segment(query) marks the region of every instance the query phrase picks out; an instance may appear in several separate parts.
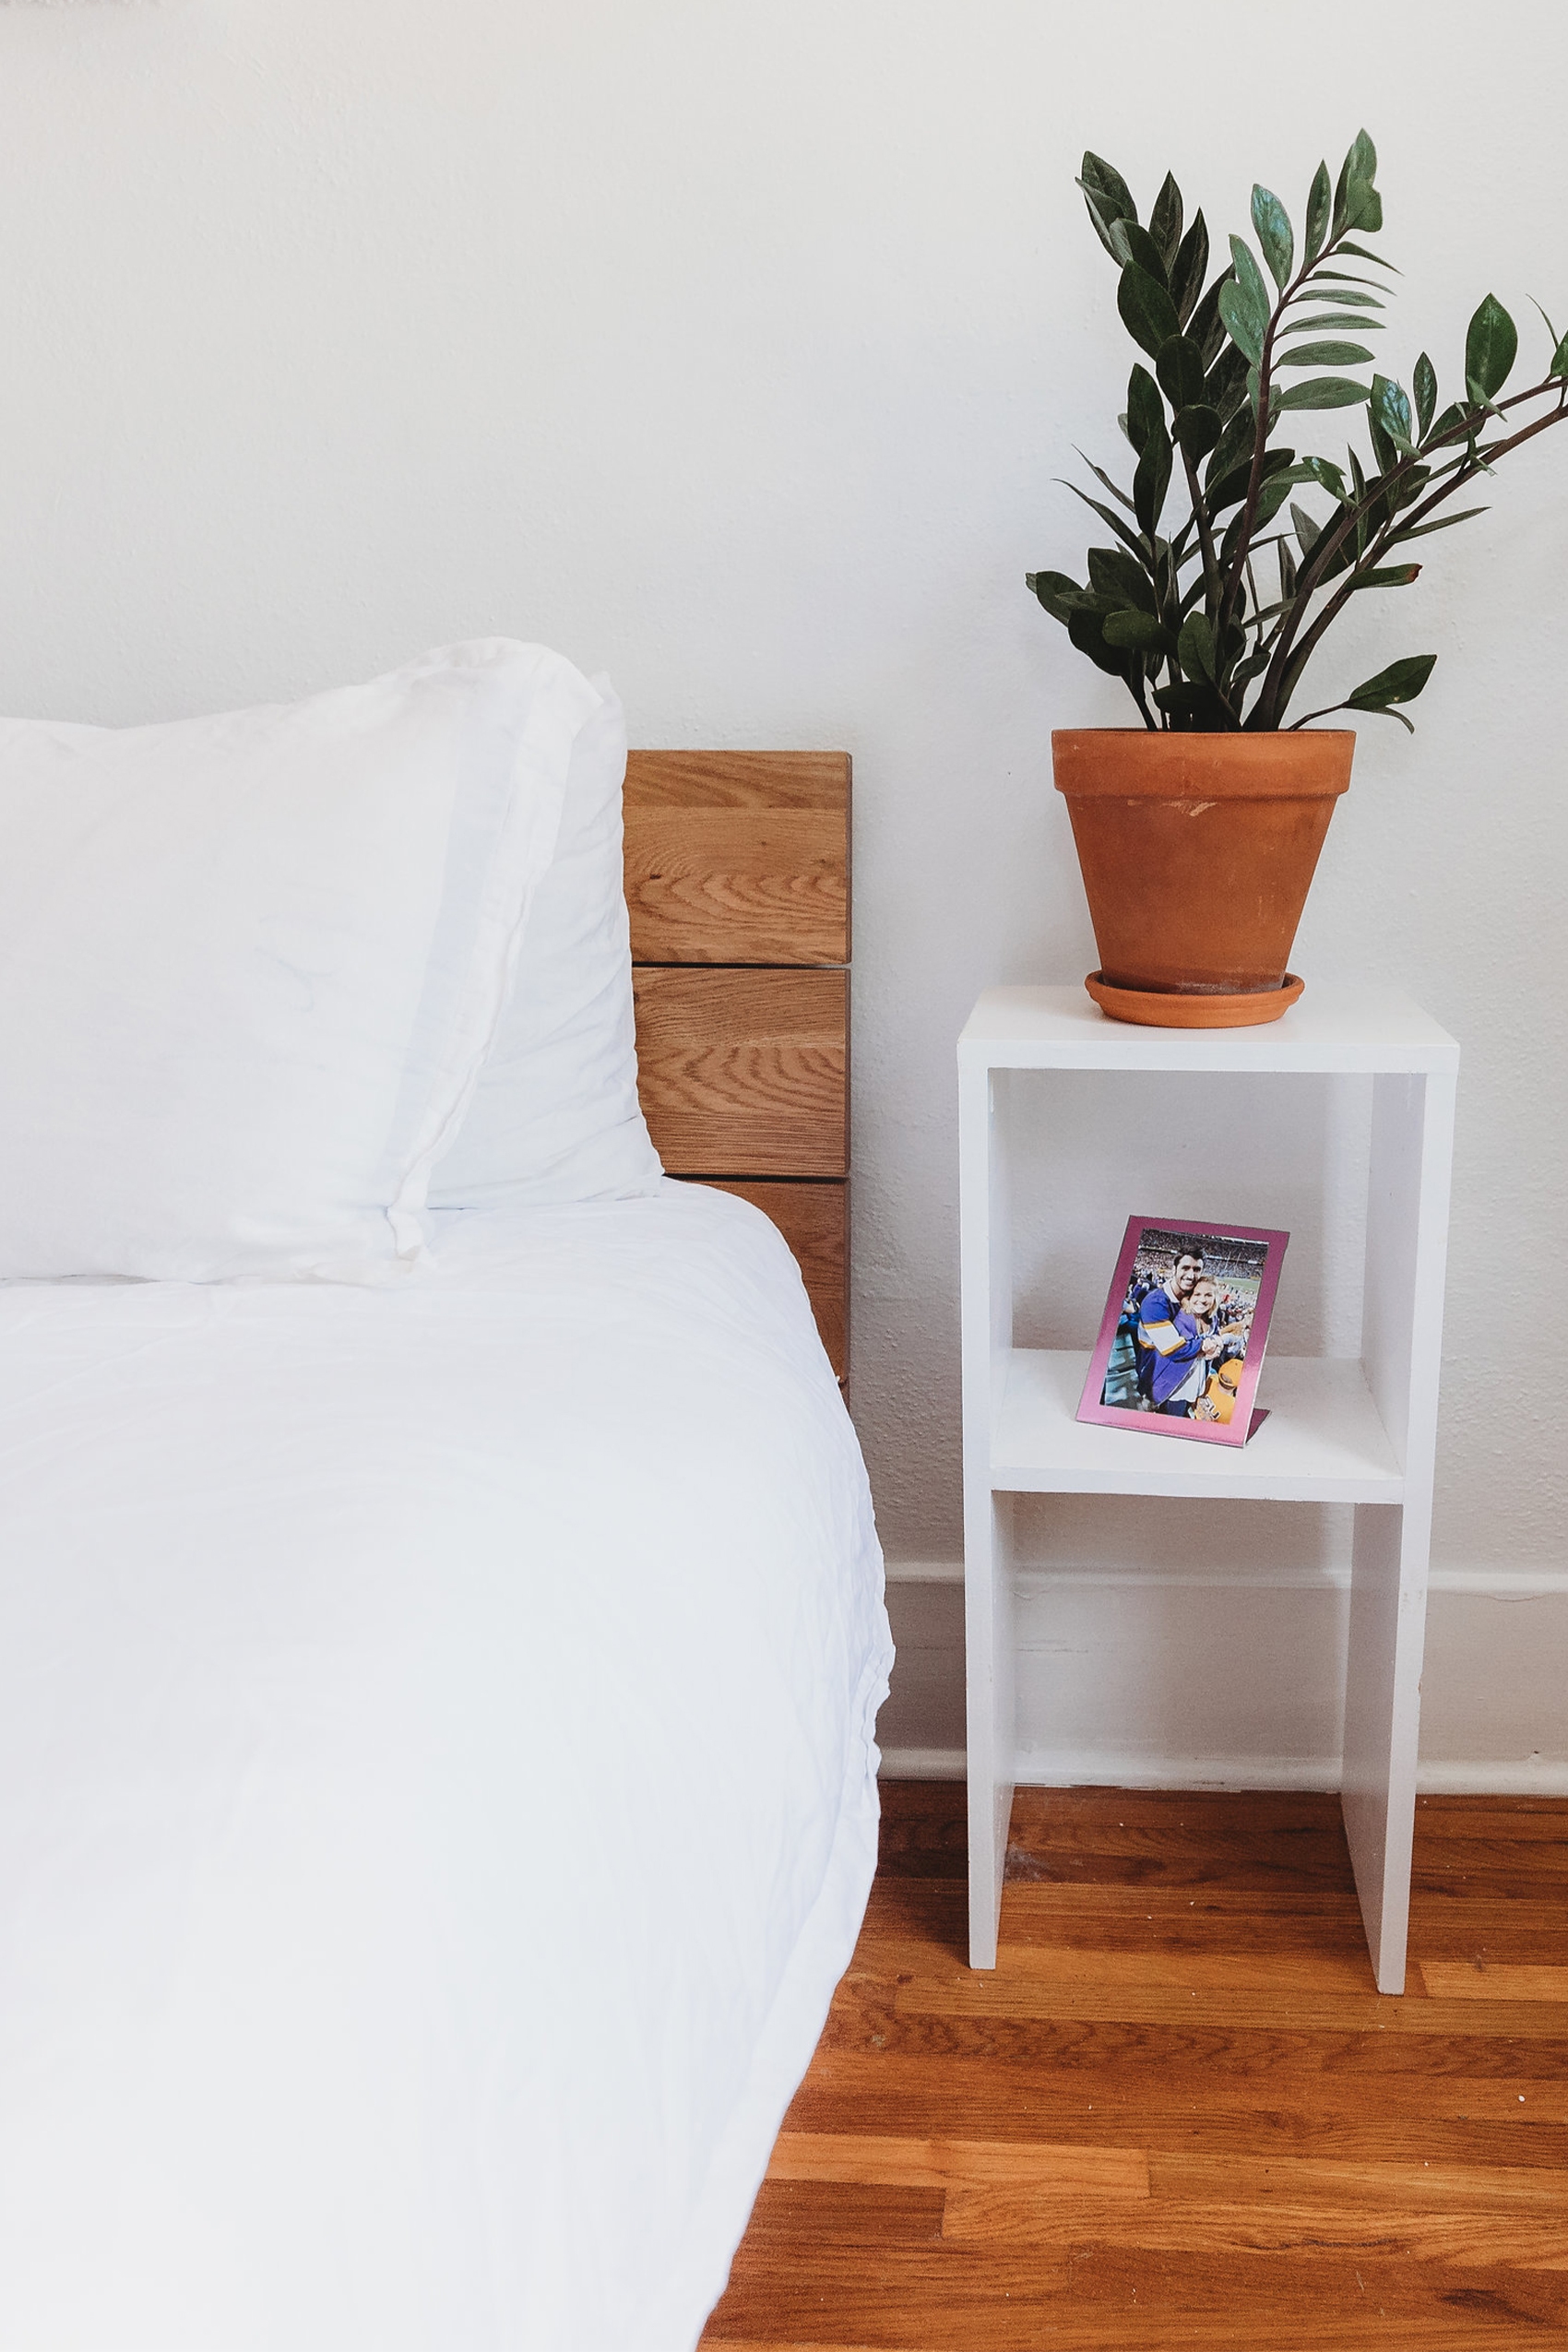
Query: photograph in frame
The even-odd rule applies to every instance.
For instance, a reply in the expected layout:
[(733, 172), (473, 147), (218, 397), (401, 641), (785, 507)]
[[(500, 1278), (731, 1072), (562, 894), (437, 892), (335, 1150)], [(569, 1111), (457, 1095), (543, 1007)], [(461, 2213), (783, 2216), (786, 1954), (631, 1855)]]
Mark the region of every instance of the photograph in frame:
[(1232, 1446), (1243, 1446), (1267, 1414), (1255, 1401), (1288, 1232), (1233, 1225), (1185, 1223), (1170, 1218), (1135, 1217), (1129, 1218), (1076, 1417), (1086, 1422)]

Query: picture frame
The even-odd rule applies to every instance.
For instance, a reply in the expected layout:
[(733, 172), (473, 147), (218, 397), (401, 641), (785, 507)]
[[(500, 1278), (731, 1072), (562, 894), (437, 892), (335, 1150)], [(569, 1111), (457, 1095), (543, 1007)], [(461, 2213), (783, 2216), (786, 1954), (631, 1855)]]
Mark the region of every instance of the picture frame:
[(1289, 1232), (1212, 1221), (1196, 1224), (1166, 1217), (1131, 1217), (1127, 1222), (1077, 1413), (1081, 1421), (1232, 1447), (1243, 1446), (1267, 1415), (1255, 1401)]

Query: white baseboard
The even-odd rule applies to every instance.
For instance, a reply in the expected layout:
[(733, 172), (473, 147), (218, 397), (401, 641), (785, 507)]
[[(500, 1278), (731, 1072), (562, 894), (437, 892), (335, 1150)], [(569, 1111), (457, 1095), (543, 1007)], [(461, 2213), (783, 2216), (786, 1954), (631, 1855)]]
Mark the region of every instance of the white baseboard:
[(964, 1749), (907, 1748), (883, 1749), (878, 1777), (884, 1779), (962, 1781), (967, 1778), (967, 1757)]
[[(1020, 1563), (1016, 1574), (1020, 1584), (1039, 1584), (1063, 1589), (1149, 1587), (1348, 1590), (1351, 1575), (1348, 1565), (1326, 1564), (1310, 1569), (1275, 1569), (1265, 1562), (1242, 1568), (1141, 1567), (1134, 1569), (1047, 1563)], [(1439, 1565), (1431, 1570), (1430, 1588), (1433, 1593), (1460, 1594), (1498, 1601), (1526, 1600), (1568, 1594), (1568, 1567), (1519, 1571)], [(885, 1574), (889, 1585), (963, 1586), (964, 1571), (962, 1562), (887, 1562)]]
[[(1337, 1706), (1348, 1573), (1331, 1564), (1275, 1568), (1035, 1565), (1019, 1570), (1019, 1785), (1334, 1791), (1339, 1784)], [(1417, 1786), (1424, 1795), (1568, 1796), (1568, 1696), (1554, 1660), (1562, 1645), (1568, 1570), (1443, 1564), (1433, 1571), (1425, 1733), (1436, 1753), (1421, 1762)], [(897, 1671), (882, 1772), (886, 1778), (962, 1779), (963, 1662), (960, 1562), (889, 1562), (889, 1599), (907, 1659), (902, 1692)], [(1218, 1666), (1232, 1625), (1240, 1656), (1258, 1662), (1232, 1685)], [(1273, 1735), (1289, 1753), (1258, 1753)]]
[[(1018, 1757), (1016, 1776), (1017, 1786), (1125, 1788), (1130, 1789), (1288, 1790), (1336, 1793), (1339, 1786), (1339, 1766), (1313, 1759), (1127, 1758), (1098, 1752), (1044, 1753), (1035, 1751)], [(1420, 1766), (1417, 1790), (1423, 1795), (1568, 1797), (1568, 1762), (1534, 1758), (1513, 1762), (1435, 1762)], [(964, 1750), (904, 1748), (884, 1750), (879, 1777), (890, 1780), (962, 1781), (967, 1777)]]

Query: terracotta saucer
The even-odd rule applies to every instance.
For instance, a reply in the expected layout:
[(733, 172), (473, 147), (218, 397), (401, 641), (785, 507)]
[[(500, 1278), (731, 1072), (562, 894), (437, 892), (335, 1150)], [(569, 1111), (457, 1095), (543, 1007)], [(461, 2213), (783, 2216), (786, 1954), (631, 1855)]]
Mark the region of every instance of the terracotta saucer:
[(1097, 971), (1087, 976), (1085, 984), (1089, 995), (1108, 1016), (1132, 1024), (1183, 1028), (1221, 1028), (1262, 1025), (1277, 1020), (1301, 997), (1305, 983), (1298, 977), (1287, 974), (1279, 989), (1230, 994), (1182, 993), (1128, 989), (1108, 984)]

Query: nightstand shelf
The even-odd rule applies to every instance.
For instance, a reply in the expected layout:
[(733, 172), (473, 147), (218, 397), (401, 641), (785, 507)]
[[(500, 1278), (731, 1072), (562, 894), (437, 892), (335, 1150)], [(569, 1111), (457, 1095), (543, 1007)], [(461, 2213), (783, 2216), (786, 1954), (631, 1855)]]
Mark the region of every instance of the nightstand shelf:
[(1075, 1419), (1088, 1363), (1088, 1351), (1012, 1350), (1008, 1358), (992, 1438), (990, 1483), (995, 1491), (1399, 1503), (1405, 1482), (1359, 1361), (1270, 1357), (1265, 1360), (1268, 1418), (1244, 1449), (1229, 1450), (1080, 1422)]
[[(959, 1042), (971, 1965), (994, 1966), (1004, 1855), (1016, 1767), (1013, 1692), (1012, 1496), (1037, 1493), (1353, 1503), (1356, 1507), (1341, 1801), (1377, 1982), (1386, 1993), (1403, 1990), (1457, 1044), (1406, 998), (1314, 987), (1277, 1025), (1233, 1031), (1147, 1030), (1109, 1021), (1076, 988), (1005, 988), (982, 994)], [(1007, 1091), (1041, 1075), (1087, 1071), (1121, 1075), (1175, 1071), (1196, 1082), (1263, 1074), (1371, 1077), (1372, 1111), (1360, 1359), (1267, 1357), (1260, 1398), (1269, 1416), (1245, 1448), (1231, 1451), (1075, 1420), (1089, 1352), (1014, 1347)], [(1162, 1209), (1134, 1154), (1123, 1182), (1123, 1212)]]

